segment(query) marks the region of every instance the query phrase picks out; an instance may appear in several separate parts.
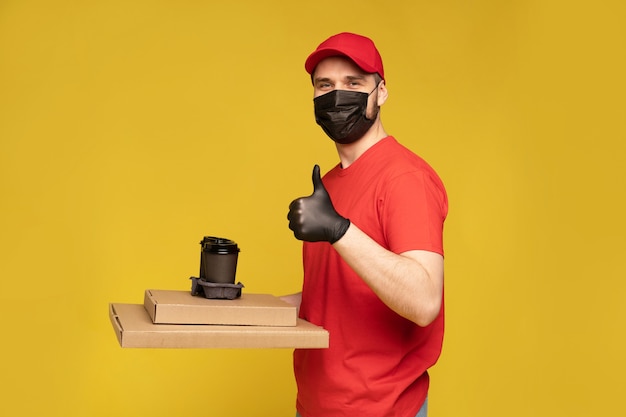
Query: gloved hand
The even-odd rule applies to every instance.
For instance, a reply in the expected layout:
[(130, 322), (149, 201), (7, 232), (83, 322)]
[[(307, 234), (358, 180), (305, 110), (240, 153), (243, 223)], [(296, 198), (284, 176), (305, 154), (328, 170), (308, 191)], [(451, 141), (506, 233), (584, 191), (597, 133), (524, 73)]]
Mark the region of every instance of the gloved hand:
[(288, 213), (289, 227), (293, 232), (297, 239), (312, 242), (327, 241), (333, 244), (345, 234), (350, 224), (350, 220), (339, 215), (335, 210), (328, 194), (321, 180), (319, 166), (315, 165), (313, 171), (312, 179), (314, 188), (314, 192), (311, 196), (299, 198), (295, 200), (290, 204)]

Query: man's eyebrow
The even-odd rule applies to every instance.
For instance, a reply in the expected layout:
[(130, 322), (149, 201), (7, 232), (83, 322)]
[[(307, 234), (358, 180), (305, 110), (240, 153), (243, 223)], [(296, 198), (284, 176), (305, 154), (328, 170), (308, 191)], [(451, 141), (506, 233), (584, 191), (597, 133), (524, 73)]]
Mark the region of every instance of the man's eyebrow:
[(364, 75), (349, 75), (351, 76), (346, 76), (346, 79), (351, 81), (354, 80), (363, 80), (367, 77)]
[[(366, 75), (356, 74), (358, 75), (349, 75), (344, 77), (345, 82), (346, 81), (361, 81), (366, 79)], [(321, 82), (322, 83), (332, 83), (331, 79), (327, 77), (319, 77), (314, 80), (316, 84)]]
[(330, 82), (330, 78), (324, 77), (317, 77), (319, 78), (315, 78), (314, 82), (316, 83), (323, 82)]

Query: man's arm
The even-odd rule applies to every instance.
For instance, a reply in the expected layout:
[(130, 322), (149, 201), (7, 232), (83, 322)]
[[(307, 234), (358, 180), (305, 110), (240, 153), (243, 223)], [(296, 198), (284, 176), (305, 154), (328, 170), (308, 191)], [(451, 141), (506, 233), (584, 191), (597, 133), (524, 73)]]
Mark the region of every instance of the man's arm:
[(398, 255), (383, 248), (363, 232), (356, 225), (351, 224), (346, 232), (333, 246), (346, 262), (377, 295), (387, 306), (397, 313), (421, 326), (425, 326), (433, 322), (440, 312), (443, 292), (443, 257), (439, 254), (433, 252), (418, 250), (408, 251)]
[(300, 292), (296, 293), (282, 296), (279, 298), (284, 301), (297, 307), (297, 311), (299, 311), (302, 299), (302, 293)]
[(401, 254), (396, 254), (383, 248), (347, 219), (336, 212), (320, 177), (319, 166), (315, 165), (312, 177), (314, 191), (312, 195), (294, 200), (290, 205), (288, 216), (290, 228), (298, 239), (312, 242), (323, 241), (329, 242), (349, 265), (379, 297), (384, 303), (397, 313), (421, 326), (429, 325), (440, 313), (443, 290), (443, 257), (437, 253), (419, 250), (408, 251)]

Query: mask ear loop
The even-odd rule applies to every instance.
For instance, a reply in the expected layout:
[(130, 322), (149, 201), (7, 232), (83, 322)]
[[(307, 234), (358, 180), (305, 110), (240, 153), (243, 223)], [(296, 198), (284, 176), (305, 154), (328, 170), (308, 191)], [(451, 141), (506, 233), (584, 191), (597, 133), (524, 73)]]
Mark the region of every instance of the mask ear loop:
[[(369, 97), (374, 93), (372, 92), (377, 91), (381, 84), (382, 82), (383, 84), (384, 80), (381, 80), (376, 86), (368, 95), (368, 99), (369, 101)], [(380, 107), (377, 103), (376, 105), (376, 111), (373, 117), (375, 119), (378, 115), (380, 111)], [(367, 109), (364, 115), (365, 119), (369, 120), (373, 120), (372, 119), (367, 117)]]
[(375, 91), (379, 88), (381, 84), (384, 80), (381, 80), (375, 87), (368, 95), (368, 97)]

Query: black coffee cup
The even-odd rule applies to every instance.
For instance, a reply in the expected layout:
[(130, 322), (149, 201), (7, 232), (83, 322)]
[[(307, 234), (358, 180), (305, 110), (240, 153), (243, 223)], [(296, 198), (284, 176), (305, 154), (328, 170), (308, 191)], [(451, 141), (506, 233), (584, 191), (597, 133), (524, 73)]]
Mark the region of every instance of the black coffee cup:
[(235, 242), (229, 239), (210, 236), (205, 236), (200, 243), (202, 247), (201, 255), (200, 278), (212, 283), (227, 284), (234, 284), (238, 257), (240, 250)]

